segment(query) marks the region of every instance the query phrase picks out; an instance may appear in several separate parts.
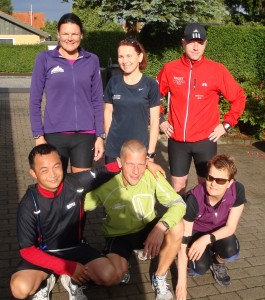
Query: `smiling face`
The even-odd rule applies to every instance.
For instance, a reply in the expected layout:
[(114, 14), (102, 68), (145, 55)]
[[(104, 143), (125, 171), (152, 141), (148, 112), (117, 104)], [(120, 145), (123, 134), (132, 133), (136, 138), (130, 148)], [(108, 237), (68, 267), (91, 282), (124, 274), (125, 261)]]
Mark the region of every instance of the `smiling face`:
[(123, 45), (118, 47), (118, 62), (120, 67), (125, 74), (131, 74), (139, 71), (139, 64), (142, 60), (143, 59), (143, 55), (142, 53), (138, 54), (133, 46), (132, 46)]
[[(226, 191), (231, 185), (233, 183), (233, 179), (229, 181), (226, 181), (226, 183), (222, 185), (217, 183), (216, 182), (215, 180), (211, 181), (206, 180), (206, 189), (210, 197), (212, 197), (218, 200), (218, 201), (222, 198)], [(229, 179), (229, 173), (227, 169), (218, 169), (216, 168), (212, 165), (209, 170), (209, 175), (215, 178)]]
[(60, 42), (62, 53), (60, 54), (68, 54), (72, 55), (78, 52), (78, 48), (80, 45), (81, 40), (83, 36), (81, 32), (81, 31), (80, 27), (76, 24), (68, 22), (69, 23), (61, 24), (60, 28), (58, 32), (58, 35)]
[(61, 160), (58, 154), (58, 153), (53, 151), (52, 153), (42, 155), (38, 154), (35, 156), (34, 161), (34, 167), (30, 169), (30, 173), (38, 182), (38, 183), (42, 188), (52, 192), (55, 192), (61, 183), (63, 179), (63, 172)]
[(140, 180), (144, 174), (144, 173), (146, 169), (147, 162), (146, 153), (144, 152), (136, 152), (126, 151), (122, 157), (123, 158), (117, 158), (118, 164), (119, 166), (122, 170), (122, 176), (123, 182), (125, 186), (130, 185), (134, 186), (137, 185)]
[(182, 44), (185, 52), (188, 58), (195, 61), (199, 61), (202, 57), (204, 53), (206, 46), (207, 41), (205, 41), (198, 39), (193, 39), (188, 42), (184, 39), (182, 39)]

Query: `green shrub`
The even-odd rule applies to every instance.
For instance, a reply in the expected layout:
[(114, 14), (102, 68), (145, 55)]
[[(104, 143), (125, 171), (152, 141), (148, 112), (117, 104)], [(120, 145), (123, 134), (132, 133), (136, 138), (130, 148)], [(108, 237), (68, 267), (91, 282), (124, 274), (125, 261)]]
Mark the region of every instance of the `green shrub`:
[(1, 45), (0, 50), (0, 57), (1, 55), (0, 64), (0, 72), (8, 73), (31, 74), (33, 69), (35, 59), (37, 54), (41, 51), (47, 49), (47, 45), (18, 45), (14, 46), (10, 45)]
[[(239, 122), (240, 129), (245, 131), (256, 137), (261, 138), (264, 130), (265, 123), (264, 100), (263, 87), (259, 87), (260, 83), (265, 81), (265, 28), (264, 27), (226, 25), (226, 26), (207, 26), (207, 44), (205, 55), (209, 58), (224, 64), (242, 86), (247, 97), (247, 101), (246, 108)], [(144, 46), (148, 55), (148, 65), (145, 73), (154, 79), (162, 67), (166, 62), (174, 60), (180, 57), (182, 53), (181, 39), (183, 28), (175, 32), (168, 34), (163, 27), (159, 27), (150, 23), (141, 32), (137, 37)], [(31, 73), (37, 53), (48, 48), (46, 44), (40, 45), (23, 45), (19, 46), (1, 45), (0, 50), (1, 59), (0, 62), (0, 72), (9, 73)], [(115, 31), (88, 31), (82, 41), (82, 45), (85, 49), (98, 55), (100, 60), (101, 67), (107, 67), (110, 57), (113, 63), (117, 63), (117, 45), (120, 40), (124, 39), (126, 33)], [(221, 98), (220, 105), (221, 117), (229, 108), (229, 103)]]
[(241, 117), (240, 118), (241, 123), (245, 124), (245, 126), (241, 125), (241, 129), (245, 131), (253, 136), (258, 139), (264, 139), (265, 137), (264, 132), (265, 134), (265, 92), (264, 83), (262, 83), (258, 86), (253, 86), (251, 90), (247, 94), (246, 108)]

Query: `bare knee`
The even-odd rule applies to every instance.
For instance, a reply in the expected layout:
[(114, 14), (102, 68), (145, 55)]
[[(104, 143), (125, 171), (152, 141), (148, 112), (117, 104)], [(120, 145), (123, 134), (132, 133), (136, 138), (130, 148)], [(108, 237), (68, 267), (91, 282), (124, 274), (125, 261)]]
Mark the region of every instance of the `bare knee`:
[(168, 231), (166, 235), (168, 239), (178, 242), (178, 241), (182, 240), (182, 239), (184, 232), (184, 222), (181, 220), (172, 228)]
[(176, 192), (181, 194), (184, 193), (186, 188), (188, 176), (178, 177), (172, 176), (172, 185), (174, 189)]
[(32, 270), (22, 270), (13, 274), (11, 278), (10, 285), (11, 291), (14, 297), (18, 299), (24, 299), (31, 295), (33, 295), (39, 287), (43, 280), (45, 280), (48, 276), (49, 275), (42, 271)]
[(120, 277), (119, 275), (116, 271), (114, 267), (109, 267), (111, 266), (104, 268), (105, 269), (101, 271), (98, 277), (98, 284), (106, 286), (116, 285), (119, 284), (120, 280), (119, 281)]
[(11, 278), (10, 286), (12, 294), (15, 298), (19, 299), (23, 299), (27, 298), (30, 294), (31, 290), (27, 283), (21, 277), (15, 276), (13, 275)]

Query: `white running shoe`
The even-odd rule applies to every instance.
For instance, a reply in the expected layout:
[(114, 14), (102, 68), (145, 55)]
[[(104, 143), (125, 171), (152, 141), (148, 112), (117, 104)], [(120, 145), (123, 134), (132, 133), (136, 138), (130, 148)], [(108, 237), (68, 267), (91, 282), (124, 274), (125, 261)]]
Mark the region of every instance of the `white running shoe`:
[(33, 295), (32, 300), (50, 300), (49, 295), (55, 284), (55, 282), (56, 280), (54, 275), (52, 274), (45, 280), (46, 282), (46, 286), (43, 287), (38, 290), (38, 292)]
[(80, 286), (76, 284), (73, 284), (70, 277), (69, 276), (64, 274), (65, 275), (61, 275), (61, 279), (60, 279), (63, 286), (67, 291), (69, 294), (69, 300), (87, 300), (87, 297), (83, 294), (83, 290), (87, 287), (83, 286)]
[(137, 249), (139, 250), (134, 250), (135, 255), (137, 256), (139, 260), (144, 261), (146, 261), (148, 259), (146, 254), (144, 257), (143, 253), (144, 249)]
[(152, 280), (152, 287), (156, 294), (156, 300), (173, 300), (173, 296), (169, 288), (169, 284), (166, 282), (166, 278), (167, 274), (163, 276), (158, 276), (154, 274), (153, 273)]

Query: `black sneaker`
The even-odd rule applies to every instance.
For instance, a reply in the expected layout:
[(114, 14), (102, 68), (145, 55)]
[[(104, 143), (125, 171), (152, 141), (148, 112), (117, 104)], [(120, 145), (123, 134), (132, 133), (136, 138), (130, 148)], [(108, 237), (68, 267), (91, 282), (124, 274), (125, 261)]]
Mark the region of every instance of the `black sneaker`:
[(187, 276), (193, 278), (197, 276), (198, 276), (200, 275), (196, 273), (193, 269), (188, 267), (187, 270)]
[(227, 269), (224, 263), (212, 263), (210, 267), (211, 270), (214, 277), (214, 278), (219, 285), (224, 286), (226, 287), (230, 285), (230, 277), (228, 274)]

